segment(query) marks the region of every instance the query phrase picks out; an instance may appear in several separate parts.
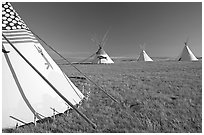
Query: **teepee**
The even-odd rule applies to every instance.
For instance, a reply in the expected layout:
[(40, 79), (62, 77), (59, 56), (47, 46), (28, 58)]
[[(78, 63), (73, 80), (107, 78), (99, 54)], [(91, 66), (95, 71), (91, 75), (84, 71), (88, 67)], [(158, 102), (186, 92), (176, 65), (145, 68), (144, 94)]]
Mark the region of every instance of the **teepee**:
[(103, 48), (105, 44), (105, 43), (107, 40), (106, 35), (107, 37), (108, 32), (109, 31), (107, 31), (104, 36), (102, 40), (101, 41), (97, 41), (93, 39), (92, 39), (98, 46), (99, 47), (97, 51), (93, 57), (94, 57), (92, 61), (92, 63), (97, 64), (107, 64), (114, 63), (113, 61), (108, 55)]
[(39, 120), (48, 117), (52, 116), (56, 113), (53, 109), (61, 113), (65, 112), (70, 106), (67, 105), (67, 101), (73, 105), (79, 104), (83, 100), (84, 96), (80, 91), (61, 70), (58, 66), (35, 37), (24, 22), (14, 10), (10, 3), (4, 2), (2, 5), (2, 128), (14, 127), (16, 124), (20, 125), (32, 122), (36, 119)]
[(187, 39), (184, 43), (185, 45), (181, 54), (178, 59), (178, 61), (197, 61), (198, 60), (194, 55), (188, 46), (188, 40), (190, 38), (187, 38)]
[(145, 49), (145, 45), (141, 46), (140, 44), (140, 47), (142, 51), (141, 50), (140, 55), (137, 60), (138, 61), (153, 61), (148, 55), (145, 50), (144, 47)]

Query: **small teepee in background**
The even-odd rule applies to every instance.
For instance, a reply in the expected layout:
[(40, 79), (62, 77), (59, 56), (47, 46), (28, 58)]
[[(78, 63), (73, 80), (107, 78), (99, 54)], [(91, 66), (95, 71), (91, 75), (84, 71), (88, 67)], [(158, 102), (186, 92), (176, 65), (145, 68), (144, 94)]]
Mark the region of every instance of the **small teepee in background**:
[(181, 54), (178, 59), (178, 61), (197, 61), (198, 60), (194, 55), (188, 46), (188, 43), (189, 39), (188, 37), (184, 43), (185, 45)]
[(92, 62), (92, 63), (97, 64), (109, 64), (114, 63), (113, 61), (108, 55), (103, 48), (107, 40), (107, 37), (108, 31), (107, 31), (104, 36), (102, 40), (101, 41), (97, 41), (97, 40), (92, 38), (92, 41), (96, 43), (97, 44), (99, 48), (95, 54), (93, 59)]
[(142, 50), (138, 59), (136, 60), (139, 61), (153, 61), (148, 55), (145, 50), (145, 43), (144, 45), (140, 45), (141, 50)]

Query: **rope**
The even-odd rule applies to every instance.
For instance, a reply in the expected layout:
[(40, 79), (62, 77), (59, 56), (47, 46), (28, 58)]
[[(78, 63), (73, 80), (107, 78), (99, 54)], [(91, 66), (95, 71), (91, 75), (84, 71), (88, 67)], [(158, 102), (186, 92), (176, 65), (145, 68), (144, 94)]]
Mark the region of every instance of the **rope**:
[(47, 46), (53, 51), (57, 54), (68, 63), (69, 63), (69, 65), (73, 66), (76, 70), (89, 80), (91, 82), (103, 92), (114, 101), (114, 102), (119, 103), (116, 99), (109, 94), (104, 90), (103, 89), (103, 88), (99, 86), (93, 81), (83, 73), (74, 65), (59, 53), (49, 45), (37, 35), (32, 31), (30, 30), (35, 36), (39, 39)]
[(80, 63), (79, 64), (87, 60), (95, 55), (95, 53), (91, 55), (85, 59), (78, 62), (76, 63)]

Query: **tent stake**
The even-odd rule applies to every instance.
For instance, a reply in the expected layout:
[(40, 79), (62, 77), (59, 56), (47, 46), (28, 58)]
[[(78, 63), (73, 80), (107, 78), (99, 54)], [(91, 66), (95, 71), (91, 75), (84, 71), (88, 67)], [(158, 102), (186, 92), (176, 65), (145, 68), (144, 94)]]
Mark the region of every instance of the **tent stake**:
[(37, 113), (35, 111), (34, 118), (34, 124), (36, 127), (36, 117)]
[(22, 120), (19, 119), (12, 116), (9, 117), (13, 119), (26, 125), (27, 123), (22, 121)]
[(2, 35), (4, 38), (14, 49), (26, 62), (30, 67), (31, 65), (32, 69), (36, 71), (36, 74), (37, 72), (39, 76), (40, 75), (43, 80), (59, 95), (63, 100), (73, 108), (76, 112), (90, 124), (91, 124), (93, 128), (96, 128), (97, 127), (96, 124), (95, 124), (90, 120), (82, 113), (77, 109), (76, 108), (73, 104), (69, 101), (55, 88), (42, 74), (28, 61), (21, 53), (22, 52), (19, 52), (17, 48), (7, 39), (3, 33), (2, 34)]

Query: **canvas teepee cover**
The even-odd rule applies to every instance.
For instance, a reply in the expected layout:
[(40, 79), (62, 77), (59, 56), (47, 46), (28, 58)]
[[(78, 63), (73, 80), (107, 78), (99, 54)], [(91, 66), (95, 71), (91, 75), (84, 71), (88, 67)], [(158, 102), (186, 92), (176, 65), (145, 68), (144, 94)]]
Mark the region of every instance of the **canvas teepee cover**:
[(179, 58), (178, 57), (178, 61), (197, 61), (198, 60), (194, 55), (190, 49), (186, 43), (181, 54)]
[(142, 50), (139, 57), (137, 61), (153, 61), (147, 54), (145, 51), (146, 50)]
[(92, 61), (92, 63), (99, 64), (109, 64), (114, 63), (113, 61), (108, 55), (103, 48), (107, 40), (107, 35), (109, 31), (108, 29), (104, 35), (103, 39), (100, 41), (96, 41), (95, 39), (91, 39), (98, 45), (99, 48), (97, 52), (96, 52)]
[[(62, 99), (31, 67), (11, 46), (2, 36), (2, 128), (11, 127), (16, 126), (16, 123), (21, 124), (17, 121), (11, 118), (12, 117), (16, 118), (26, 123), (33, 122), (34, 115), (39, 119), (46, 117), (52, 116), (54, 111), (49, 108), (53, 108), (58, 112), (62, 113), (67, 110), (68, 107)], [(29, 29), (13, 8), (10, 3), (2, 3), (2, 33), (18, 50), (50, 83), (68, 100), (74, 105), (78, 104), (84, 97), (84, 96), (79, 90), (69, 79), (61, 70), (58, 66), (48, 54)]]
[(99, 47), (98, 51), (96, 53), (92, 62), (92, 63), (99, 64), (107, 64), (114, 63), (112, 60), (104, 50), (102, 47)]

